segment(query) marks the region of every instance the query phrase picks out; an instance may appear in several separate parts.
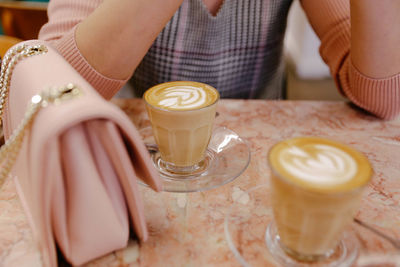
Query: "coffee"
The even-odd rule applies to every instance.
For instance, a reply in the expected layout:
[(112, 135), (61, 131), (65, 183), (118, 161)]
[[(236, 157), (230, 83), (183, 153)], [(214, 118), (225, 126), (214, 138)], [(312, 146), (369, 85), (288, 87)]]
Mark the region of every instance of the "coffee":
[(367, 158), (357, 151), (343, 144), (325, 139), (313, 137), (299, 137), (280, 142), (271, 149), (269, 155), (269, 162), (272, 169), (271, 183), (273, 212), (281, 244), (288, 253), (297, 258), (304, 260), (312, 260), (319, 257), (323, 257), (332, 252), (338, 243), (345, 226), (349, 224), (358, 208), (363, 187), (370, 181), (372, 170)]
[(147, 103), (155, 107), (167, 110), (182, 110), (180, 111), (199, 109), (210, 105), (218, 101), (219, 95), (216, 89), (206, 84), (194, 82), (176, 81), (178, 82), (171, 82), (160, 84), (151, 88), (145, 93), (144, 97)]
[(219, 98), (219, 94), (216, 89), (208, 85), (202, 83), (186, 81), (177, 81), (156, 85), (145, 92), (144, 97), (147, 104), (146, 106), (153, 129), (155, 139), (160, 151), (162, 159), (169, 164), (181, 167), (192, 166), (202, 161), (211, 136), (216, 110), (216, 104)]

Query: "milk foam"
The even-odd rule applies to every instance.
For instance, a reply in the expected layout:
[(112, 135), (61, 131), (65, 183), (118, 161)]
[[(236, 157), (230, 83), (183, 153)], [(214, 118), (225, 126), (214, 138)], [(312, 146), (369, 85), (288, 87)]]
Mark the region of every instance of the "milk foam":
[(345, 183), (352, 179), (357, 174), (357, 163), (349, 154), (335, 147), (322, 144), (310, 144), (305, 148), (297, 146), (290, 146), (282, 149), (279, 154), (279, 162), (284, 169), (293, 176), (310, 183), (324, 185), (335, 185)]
[(205, 91), (201, 88), (187, 85), (181, 86), (175, 86), (168, 88), (164, 88), (159, 92), (154, 92), (154, 94), (157, 94), (157, 106), (164, 108), (183, 109), (192, 109), (200, 107), (205, 105), (207, 100), (207, 95)]

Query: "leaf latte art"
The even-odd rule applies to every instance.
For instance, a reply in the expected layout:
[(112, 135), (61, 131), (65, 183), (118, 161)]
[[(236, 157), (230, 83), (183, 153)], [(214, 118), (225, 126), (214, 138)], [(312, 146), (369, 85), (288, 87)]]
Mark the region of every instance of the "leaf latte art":
[(297, 178), (314, 184), (331, 185), (346, 183), (356, 175), (358, 170), (356, 161), (347, 153), (335, 147), (323, 144), (310, 144), (304, 147), (292, 146), (287, 147), (280, 151), (279, 160), (282, 167), (289, 173)]
[(200, 88), (191, 86), (174, 86), (176, 87), (167, 88), (162, 91), (158, 96), (160, 100), (158, 103), (158, 106), (166, 108), (183, 109), (190, 109), (199, 107), (203, 106), (206, 102), (207, 97), (205, 91)]
[(168, 110), (190, 110), (199, 109), (210, 105), (216, 102), (219, 98), (219, 94), (216, 89), (206, 84), (188, 81), (176, 81), (174, 82), (170, 82), (157, 85), (149, 89), (144, 96), (147, 102), (153, 106)]

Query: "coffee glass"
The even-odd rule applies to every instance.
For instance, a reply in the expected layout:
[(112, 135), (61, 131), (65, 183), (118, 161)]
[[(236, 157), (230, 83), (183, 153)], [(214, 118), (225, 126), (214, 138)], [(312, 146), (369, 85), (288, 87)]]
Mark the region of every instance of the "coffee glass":
[(161, 155), (159, 165), (166, 171), (170, 173), (181, 174), (188, 174), (200, 171), (205, 165), (204, 161), (207, 147), (211, 137), (214, 121), (216, 114), (216, 108), (219, 97), (218, 91), (213, 87), (203, 83), (188, 81), (176, 81), (159, 84), (145, 91), (144, 97), (156, 144)]
[[(287, 256), (301, 262), (320, 262), (334, 254), (340, 242), (346, 228), (352, 220), (359, 207), (363, 189), (370, 181), (373, 171), (366, 157), (359, 152), (341, 143), (326, 139), (314, 137), (297, 137), (280, 142), (273, 146), (269, 152), (268, 159), (271, 170), (271, 197), (274, 221), (269, 227), (266, 234), (266, 239), (268, 247), (274, 256), (278, 254), (276, 250), (281, 248)], [(276, 240), (279, 244), (279, 248), (272, 245)]]

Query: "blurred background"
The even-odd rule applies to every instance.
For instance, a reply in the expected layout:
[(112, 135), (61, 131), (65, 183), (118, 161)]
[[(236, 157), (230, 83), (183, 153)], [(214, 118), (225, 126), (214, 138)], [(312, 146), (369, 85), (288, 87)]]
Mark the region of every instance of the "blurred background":
[[(294, 0), (289, 14), (288, 25), (285, 42), (286, 79), (287, 93), (287, 98), (291, 100), (344, 100), (337, 90), (332, 79), (330, 78), (329, 69), (321, 59), (318, 51), (320, 43), (319, 40), (310, 26), (298, 0)], [(48, 0), (27, 0), (23, 1), (15, 0), (0, 0), (0, 14), (1, 18), (0, 39), (0, 56), (3, 56), (9, 47), (18, 42), (29, 39), (36, 39), (39, 29), (47, 20), (47, 4)], [(118, 95), (120, 97), (132, 97), (131, 89), (128, 84)]]
[(328, 67), (322, 60), (319, 54), (320, 41), (309, 24), (305, 14), (302, 9), (298, 0), (294, 0), (289, 13), (288, 24), (285, 40), (285, 57), (287, 72), (287, 98), (295, 100), (344, 100), (345, 98), (341, 96), (335, 85), (333, 80), (330, 75)]
[(0, 56), (3, 56), (10, 46), (14, 45), (14, 44), (23, 40), (36, 39), (40, 28), (47, 20), (47, 12), (46, 14), (48, 0), (24, 1), (10, 1), (0, 0)]

